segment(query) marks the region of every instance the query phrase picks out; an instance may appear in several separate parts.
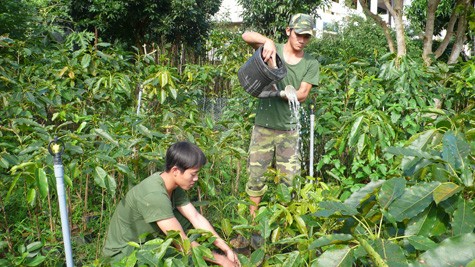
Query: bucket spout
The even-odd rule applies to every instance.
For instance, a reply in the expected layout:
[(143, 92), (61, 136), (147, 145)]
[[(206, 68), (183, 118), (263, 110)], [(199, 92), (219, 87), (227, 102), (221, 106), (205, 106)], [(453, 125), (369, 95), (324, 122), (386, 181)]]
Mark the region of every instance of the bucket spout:
[(263, 91), (256, 97), (260, 98), (264, 98), (279, 97), (283, 97), (285, 95), (283, 91)]

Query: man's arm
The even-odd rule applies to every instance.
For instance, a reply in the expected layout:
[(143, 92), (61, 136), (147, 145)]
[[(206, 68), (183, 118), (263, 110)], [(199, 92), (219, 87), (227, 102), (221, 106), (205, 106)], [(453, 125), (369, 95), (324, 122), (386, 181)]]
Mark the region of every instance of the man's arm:
[[(183, 228), (179, 222), (175, 217), (163, 220), (161, 220), (156, 222), (159, 228), (165, 233), (172, 230), (177, 231), (179, 231), (180, 235), (183, 239), (187, 239), (186, 233), (184, 232)], [(237, 255), (236, 257), (236, 261), (232, 261), (228, 259), (228, 257), (222, 255), (217, 253), (213, 252), (214, 260), (210, 259), (206, 259), (206, 260), (216, 264), (218, 264), (222, 266), (240, 266), (239, 262), (237, 259)], [(197, 246), (199, 245), (195, 240), (193, 243), (192, 241), (192, 246)], [(191, 202), (190, 204), (185, 205), (185, 206), (190, 205), (192, 206)], [(234, 253), (233, 256), (235, 256)]]
[(264, 62), (267, 62), (270, 58), (275, 59), (276, 57), (276, 47), (274, 41), (266, 37), (259, 33), (255, 32), (247, 31), (242, 34), (242, 37), (244, 41), (255, 49), (260, 48), (258, 47), (263, 46), (262, 55)]
[(304, 102), (308, 96), (313, 85), (309, 83), (305, 82), (301, 82), (300, 86), (296, 92), (297, 98), (300, 103)]
[(237, 256), (234, 252), (219, 235), (214, 228), (206, 218), (199, 213), (193, 205), (190, 202), (189, 204), (182, 206), (176, 208), (188, 219), (195, 229), (201, 229), (206, 230), (212, 233), (216, 238), (214, 244), (223, 251), (226, 255), (227, 259), (239, 266), (239, 262)]

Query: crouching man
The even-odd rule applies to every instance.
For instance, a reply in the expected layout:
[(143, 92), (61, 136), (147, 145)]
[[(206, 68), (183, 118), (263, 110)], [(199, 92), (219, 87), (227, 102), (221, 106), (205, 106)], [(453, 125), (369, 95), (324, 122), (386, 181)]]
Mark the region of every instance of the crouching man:
[[(190, 201), (185, 191), (190, 190), (198, 180), (198, 174), (202, 166), (206, 164), (206, 157), (200, 148), (188, 142), (179, 142), (170, 146), (166, 153), (164, 172), (153, 174), (132, 188), (119, 203), (111, 219), (103, 252), (104, 256), (111, 258), (112, 262), (118, 261), (133, 252), (133, 248), (126, 243), (131, 241), (139, 242), (139, 236), (146, 233), (163, 236), (170, 230), (178, 231), (183, 239), (187, 238), (185, 231), (191, 225), (195, 228), (209, 231), (216, 236), (215, 244), (224, 254), (213, 252), (214, 258), (205, 260), (224, 266), (240, 266), (239, 260), (234, 252), (218, 234), (208, 220), (197, 211)], [(192, 246), (197, 246), (198, 242), (193, 242)]]

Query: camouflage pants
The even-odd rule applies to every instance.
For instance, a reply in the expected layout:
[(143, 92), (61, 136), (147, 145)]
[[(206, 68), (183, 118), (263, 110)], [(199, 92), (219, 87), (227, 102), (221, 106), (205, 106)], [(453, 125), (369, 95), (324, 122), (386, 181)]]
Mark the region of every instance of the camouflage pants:
[(266, 180), (264, 176), (265, 172), (275, 163), (275, 169), (284, 176), (280, 181), (288, 186), (292, 185), (292, 181), (295, 175), (300, 174), (300, 162), (298, 156), (298, 142), (299, 134), (297, 130), (287, 131), (275, 130), (258, 126), (254, 126), (252, 133), (249, 151), (248, 168), (249, 179), (246, 185), (246, 192), (249, 196), (258, 197), (264, 195), (267, 189)]

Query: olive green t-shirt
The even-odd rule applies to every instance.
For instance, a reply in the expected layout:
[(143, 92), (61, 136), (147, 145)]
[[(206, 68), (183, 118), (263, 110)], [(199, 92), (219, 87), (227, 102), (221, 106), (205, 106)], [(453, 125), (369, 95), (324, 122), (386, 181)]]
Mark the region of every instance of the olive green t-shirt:
[(164, 182), (159, 173), (155, 173), (144, 180), (132, 188), (118, 204), (110, 222), (105, 244), (103, 251), (104, 256), (115, 257), (119, 254), (122, 257), (127, 255), (134, 251), (132, 247), (128, 246), (127, 242), (131, 241), (138, 242), (145, 241), (138, 238), (143, 234), (151, 234), (155, 236), (163, 233), (155, 222), (158, 221), (175, 217), (174, 213), (177, 212), (176, 207), (187, 205), (190, 201), (185, 191), (179, 187), (174, 190), (170, 200)]
[[(297, 121), (290, 108), (287, 100), (279, 97), (273, 97), (260, 99), (256, 110), (255, 125), (277, 130), (295, 130), (297, 127)], [(287, 85), (291, 85), (297, 90), (299, 89), (301, 82), (306, 82), (314, 85), (318, 85), (319, 79), (319, 62), (313, 57), (307, 53), (305, 53), (303, 58), (297, 64), (293, 65), (285, 63), (287, 70), (287, 75), (280, 81), (276, 84), (279, 90), (284, 90)], [(276, 44), (277, 52), (280, 58), (284, 60), (283, 53), (283, 44)]]

